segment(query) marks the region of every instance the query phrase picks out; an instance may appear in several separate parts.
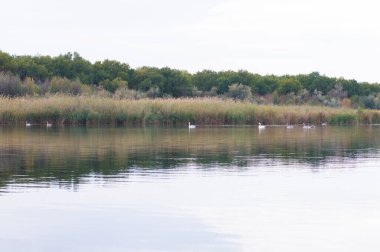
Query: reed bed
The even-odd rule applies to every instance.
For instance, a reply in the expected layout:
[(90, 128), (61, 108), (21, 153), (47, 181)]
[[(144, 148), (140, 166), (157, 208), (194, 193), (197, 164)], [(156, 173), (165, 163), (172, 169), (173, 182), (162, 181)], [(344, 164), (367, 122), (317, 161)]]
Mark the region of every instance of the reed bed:
[(36, 124), (42, 124), (48, 121), (55, 124), (90, 125), (110, 124), (115, 125), (119, 124), (126, 125), (148, 125), (153, 124), (165, 126), (183, 126), (189, 121), (198, 125), (253, 125), (259, 122), (269, 125), (300, 124), (305, 123), (320, 124), (326, 122), (330, 124), (369, 124), (380, 123), (380, 112), (373, 110), (360, 110), (344, 108), (333, 108), (318, 106), (290, 106), (258, 105), (247, 102), (209, 98), (156, 99), (124, 100), (108, 98), (81, 96), (66, 96), (59, 95), (43, 97), (24, 97), (14, 98), (0, 97), (0, 124), (23, 125), (26, 121)]

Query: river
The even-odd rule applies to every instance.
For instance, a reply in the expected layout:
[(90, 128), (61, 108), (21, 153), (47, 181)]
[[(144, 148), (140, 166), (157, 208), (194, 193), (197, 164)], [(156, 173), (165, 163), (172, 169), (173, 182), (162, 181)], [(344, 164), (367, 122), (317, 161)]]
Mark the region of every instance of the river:
[(311, 129), (276, 127), (268, 127), (262, 131), (251, 127), (173, 128), (63, 127), (0, 127), (0, 251), (24, 252), (97, 251), (289, 251), (380, 251), (380, 126), (331, 127), (326, 126)]

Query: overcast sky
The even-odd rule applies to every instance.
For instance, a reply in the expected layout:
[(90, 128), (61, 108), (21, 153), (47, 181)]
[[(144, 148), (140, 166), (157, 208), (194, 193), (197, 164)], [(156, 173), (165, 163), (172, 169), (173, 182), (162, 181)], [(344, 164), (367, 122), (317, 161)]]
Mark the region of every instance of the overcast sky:
[(261, 74), (294, 74), (318, 71), (329, 76), (351, 78), (363, 81), (380, 82), (380, 4), (373, 0), (192, 0), (185, 1), (177, 0), (109, 0), (105, 1), (93, 0), (6, 0), (1, 2), (0, 25), (1, 23), (0, 50), (16, 55), (55, 55), (75, 51), (85, 58), (93, 61), (107, 59), (112, 59), (128, 63), (133, 67), (148, 66), (162, 67), (166, 66), (195, 72), (203, 69), (220, 70), (235, 70), (242, 69)]

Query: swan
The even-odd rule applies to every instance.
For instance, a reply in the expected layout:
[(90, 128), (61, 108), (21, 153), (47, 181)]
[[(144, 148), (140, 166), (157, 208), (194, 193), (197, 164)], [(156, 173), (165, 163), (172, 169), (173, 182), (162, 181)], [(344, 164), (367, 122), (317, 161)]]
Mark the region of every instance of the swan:
[(196, 125), (191, 125), (190, 121), (189, 123), (188, 121), (188, 127), (189, 129), (193, 129), (196, 128)]
[(303, 123), (303, 127), (304, 129), (308, 129), (315, 128), (315, 126), (313, 125), (308, 125), (310, 124), (305, 125), (305, 123)]
[(51, 127), (53, 125), (47, 121), (46, 123), (46, 127)]
[(263, 125), (259, 122), (258, 128), (261, 129), (265, 129), (266, 127), (267, 126)]
[(291, 125), (287, 124), (286, 128), (289, 129), (293, 129), (294, 127), (294, 125)]
[(329, 125), (328, 124), (327, 122), (324, 122), (320, 125), (325, 126)]
[(28, 122), (27, 123), (26, 121), (25, 126), (28, 127), (32, 126), (32, 124)]

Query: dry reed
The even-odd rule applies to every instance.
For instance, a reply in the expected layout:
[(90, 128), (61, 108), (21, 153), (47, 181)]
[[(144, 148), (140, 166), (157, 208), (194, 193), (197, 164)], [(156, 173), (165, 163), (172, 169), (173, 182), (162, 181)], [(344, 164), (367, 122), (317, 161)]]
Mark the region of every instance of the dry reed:
[(26, 97), (14, 98), (0, 97), (0, 124), (23, 124), (27, 121), (36, 124), (41, 124), (49, 121), (55, 124), (128, 124), (133, 125), (156, 124), (166, 126), (185, 125), (188, 121), (200, 125), (253, 125), (259, 122), (269, 125), (298, 124), (307, 123), (320, 124), (326, 122), (333, 124), (368, 124), (380, 122), (380, 112), (376, 111), (341, 108), (333, 108), (318, 106), (290, 106), (258, 105), (246, 102), (208, 98), (157, 99), (123, 100), (108, 98), (81, 96), (68, 96), (59, 95), (43, 97)]

